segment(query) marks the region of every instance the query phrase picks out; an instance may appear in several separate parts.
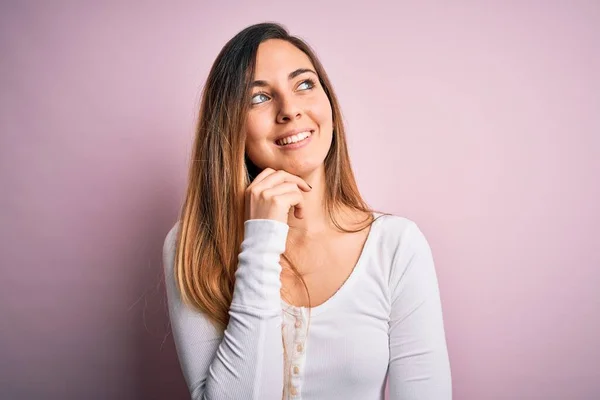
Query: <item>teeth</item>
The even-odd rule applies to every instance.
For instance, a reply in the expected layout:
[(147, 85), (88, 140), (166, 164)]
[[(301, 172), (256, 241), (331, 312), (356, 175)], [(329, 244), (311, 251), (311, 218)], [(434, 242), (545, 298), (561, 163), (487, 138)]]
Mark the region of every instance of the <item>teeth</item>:
[(289, 144), (298, 142), (305, 139), (311, 135), (311, 131), (305, 131), (307, 132), (302, 132), (298, 134), (293, 135), (283, 139), (278, 140), (276, 143), (281, 146)]

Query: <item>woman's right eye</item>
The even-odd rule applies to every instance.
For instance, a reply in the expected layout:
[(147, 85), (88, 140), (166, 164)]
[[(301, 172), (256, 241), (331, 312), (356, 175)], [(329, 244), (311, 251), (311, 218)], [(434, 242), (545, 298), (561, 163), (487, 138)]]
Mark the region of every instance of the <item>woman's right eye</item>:
[[(268, 100), (268, 96), (267, 96), (263, 93), (258, 93), (252, 97), (252, 104), (260, 104), (263, 102)], [(262, 97), (265, 99), (262, 101), (256, 99), (260, 99)]]

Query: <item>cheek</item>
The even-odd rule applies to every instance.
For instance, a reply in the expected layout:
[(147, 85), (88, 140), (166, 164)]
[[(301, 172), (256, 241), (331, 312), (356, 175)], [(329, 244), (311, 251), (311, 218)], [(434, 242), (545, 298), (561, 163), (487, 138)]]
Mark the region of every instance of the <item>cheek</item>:
[(263, 138), (268, 131), (268, 124), (265, 119), (265, 118), (253, 113), (246, 118), (246, 131), (247, 139), (246, 144), (254, 142), (259, 141)]
[(326, 125), (332, 123), (332, 109), (328, 97), (324, 94), (318, 98), (318, 100), (314, 102), (311, 108), (312, 114), (315, 121), (321, 125)]

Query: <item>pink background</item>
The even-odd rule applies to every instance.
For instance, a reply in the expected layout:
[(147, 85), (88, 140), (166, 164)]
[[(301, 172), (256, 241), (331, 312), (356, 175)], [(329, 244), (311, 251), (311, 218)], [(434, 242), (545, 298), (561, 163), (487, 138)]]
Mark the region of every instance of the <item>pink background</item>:
[(392, 2), (388, 4), (311, 1), (291, 3), (279, 1), (221, 2), (219, 6), (178, 2), (160, 6), (139, 3), (102, 5), (13, 1), (0, 5), (0, 245), (0, 399), (184, 399), (186, 394), (165, 315), (160, 254), (164, 237), (174, 222), (181, 204), (200, 90), (213, 60), (225, 41), (250, 23), (277, 20), (314, 45), (334, 83), (347, 121), (353, 163), (362, 192), (372, 206), (414, 219), (426, 233), (434, 252), (442, 292), (455, 399), (600, 399), (600, 251), (600, 5), (597, 1), (479, 2)]

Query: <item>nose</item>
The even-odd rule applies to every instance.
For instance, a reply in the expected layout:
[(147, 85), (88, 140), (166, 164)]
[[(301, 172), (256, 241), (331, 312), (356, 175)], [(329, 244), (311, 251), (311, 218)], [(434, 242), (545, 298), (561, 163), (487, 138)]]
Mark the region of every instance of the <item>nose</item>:
[(284, 123), (298, 118), (302, 115), (302, 110), (298, 102), (294, 99), (292, 95), (280, 97), (279, 105), (279, 109), (277, 115), (277, 123)]

